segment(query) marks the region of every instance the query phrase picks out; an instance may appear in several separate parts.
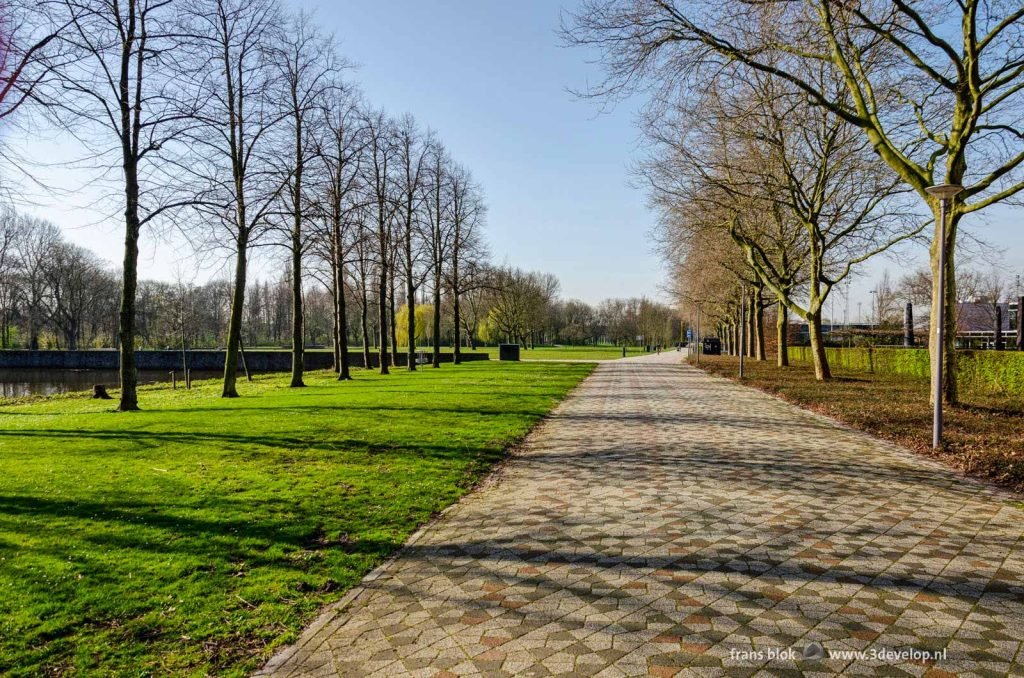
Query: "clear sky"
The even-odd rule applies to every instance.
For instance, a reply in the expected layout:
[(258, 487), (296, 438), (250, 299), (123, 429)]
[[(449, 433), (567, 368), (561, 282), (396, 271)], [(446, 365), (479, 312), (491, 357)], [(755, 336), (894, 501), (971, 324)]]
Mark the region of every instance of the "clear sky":
[[(396, 115), (408, 112), (437, 131), (456, 159), (470, 168), (484, 188), (490, 209), (487, 236), (495, 261), (556, 274), (562, 282), (562, 295), (594, 302), (609, 296), (657, 296), (664, 273), (647, 237), (654, 223), (641, 192), (630, 187), (629, 165), (638, 153), (634, 119), (639, 102), (627, 102), (604, 114), (594, 102), (578, 100), (568, 92), (600, 77), (598, 67), (587, 63), (590, 53), (561, 46), (557, 31), (562, 6), (573, 7), (572, 0), (518, 0), (514, 3), (495, 0), (286, 0), (290, 5), (315, 11), (323, 28), (337, 36), (343, 54), (359, 66), (351, 74), (372, 103)], [(31, 211), (64, 225), (70, 236), (115, 263), (119, 258), (123, 234), (119, 223), (99, 221), (101, 214), (89, 208), (86, 191), (76, 191), (56, 200), (40, 196)], [(997, 246), (1009, 279), (1024, 268), (1024, 211), (1002, 208), (983, 219), (968, 219), (965, 228)], [(850, 320), (856, 320), (856, 303), (861, 300), (867, 313), (874, 276), (887, 267), (894, 279), (924, 262), (924, 246), (916, 246), (900, 261), (880, 259), (852, 286)], [(188, 251), (186, 244), (160, 245), (151, 234), (143, 245), (143, 271), (146, 276), (171, 280)], [(67, 141), (39, 142), (28, 150), (35, 158), (58, 158), (67, 152)], [(60, 171), (61, 183), (73, 189), (78, 174)], [(199, 277), (227, 274), (223, 267), (206, 270)], [(262, 271), (271, 270), (272, 262), (264, 261)], [(842, 317), (841, 300), (835, 314)]]
[(557, 274), (564, 295), (594, 302), (604, 297), (654, 295), (663, 276), (658, 258), (651, 253), (647, 235), (653, 223), (641, 193), (629, 187), (629, 167), (638, 135), (633, 123), (634, 107), (624, 106), (602, 115), (595, 103), (576, 100), (566, 89), (583, 87), (600, 74), (583, 52), (562, 47), (557, 33), (562, 5), (554, 0), (458, 0), (436, 1), (409, 0), (317, 2), (309, 0), (292, 4), (315, 9), (340, 40), (342, 52), (360, 66), (353, 76), (372, 101), (397, 114), (407, 111), (437, 130), (455, 158), (469, 167), (483, 186), (490, 207), (488, 237), (496, 261)]

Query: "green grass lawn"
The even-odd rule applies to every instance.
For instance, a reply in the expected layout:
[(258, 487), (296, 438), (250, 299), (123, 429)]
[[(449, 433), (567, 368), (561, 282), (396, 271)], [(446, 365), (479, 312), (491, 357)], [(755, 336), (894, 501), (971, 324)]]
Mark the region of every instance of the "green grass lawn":
[[(520, 356), (521, 360), (610, 360), (622, 358), (622, 347), (607, 345), (597, 346), (538, 346), (532, 349), (521, 350)], [(627, 347), (627, 357), (645, 354), (643, 347), (632, 347)], [(491, 351), (493, 360), (498, 357), (498, 350), (495, 346)]]
[(337, 383), (329, 373), (310, 374), (307, 389), (288, 390), (286, 376), (270, 375), (240, 385), (244, 398), (222, 401), (216, 383), (204, 382), (190, 392), (155, 386), (141, 391), (142, 413), (114, 414), (110, 401), (93, 401), (80, 394), (0, 405), (0, 675), (241, 675), (259, 666), (279, 645), (291, 642), (323, 605), (335, 600), (404, 541), (416, 527), (464, 494), (496, 461), (593, 368), (588, 365), (470, 363), (462, 366), (384, 376), (356, 370), (354, 382)]

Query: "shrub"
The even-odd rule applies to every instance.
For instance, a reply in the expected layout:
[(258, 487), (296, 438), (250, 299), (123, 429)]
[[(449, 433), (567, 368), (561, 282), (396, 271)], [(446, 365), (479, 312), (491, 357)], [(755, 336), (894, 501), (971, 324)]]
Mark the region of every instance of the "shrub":
[[(968, 390), (1005, 395), (1024, 396), (1024, 353), (962, 350), (958, 352), (958, 371), (961, 387)], [(930, 365), (928, 349), (870, 348), (826, 348), (830, 365), (834, 368), (854, 372), (872, 372), (928, 379), (930, 374)], [(809, 347), (790, 347), (790, 360), (796, 362), (810, 362), (812, 358)]]

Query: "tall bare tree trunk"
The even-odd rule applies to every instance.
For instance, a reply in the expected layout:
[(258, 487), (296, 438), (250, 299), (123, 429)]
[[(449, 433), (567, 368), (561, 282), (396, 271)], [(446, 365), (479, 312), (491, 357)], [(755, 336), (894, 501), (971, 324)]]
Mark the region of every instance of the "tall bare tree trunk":
[(823, 381), (831, 379), (831, 374), (826, 351), (823, 339), (821, 309), (819, 308), (811, 313), (807, 316), (813, 361), (816, 380)]
[[(411, 372), (416, 372), (416, 289), (413, 279), (412, 274), (406, 278), (406, 304), (409, 308), (409, 321), (406, 327), (409, 332), (409, 346), (406, 350), (406, 358), (408, 362), (407, 368)], [(413, 252), (412, 245), (407, 242), (407, 251), (411, 262), (413, 258)], [(412, 271), (412, 262), (409, 267)]]
[[(292, 351), (291, 388), (304, 388), (304, 346), (305, 340), (304, 327), (302, 251), (303, 247), (302, 228), (303, 164), (303, 128), (300, 115), (296, 117), (294, 156), (295, 160), (294, 183), (292, 189), (292, 198), (293, 222), (291, 236), (292, 274)], [(293, 101), (296, 95), (293, 87), (292, 93)]]
[(351, 376), (348, 361), (348, 327), (344, 277), (344, 254), (342, 250), (342, 242), (339, 225), (336, 220), (334, 225), (332, 253), (335, 259), (333, 268), (334, 272), (335, 322), (336, 349), (335, 368), (338, 374), (338, 380), (350, 380)]
[(226, 350), (222, 397), (229, 398), (235, 398), (239, 396), (236, 385), (242, 318), (244, 305), (247, 264), (247, 237), (244, 233), (237, 237), (236, 264), (227, 338), (225, 346)]
[(361, 329), (362, 341), (363, 365), (364, 369), (371, 369), (370, 331), (368, 321), (368, 317), (369, 301), (365, 282), (365, 278), (361, 288), (361, 296), (362, 300), (361, 311)]
[(432, 330), (432, 367), (436, 368), (440, 368), (440, 345), (441, 333), (440, 329), (441, 319), (441, 266), (439, 260), (435, 258), (434, 266), (435, 270), (434, 274), (433, 305)]
[(396, 306), (395, 283), (394, 271), (392, 269), (392, 274), (390, 278), (389, 285), (388, 308), (389, 306), (389, 333), (391, 344), (391, 367), (397, 367), (398, 344), (397, 339)]
[(457, 253), (453, 266), (453, 311), (454, 327), (453, 350), (453, 364), (461, 364), (462, 360), (461, 351), (461, 313), (459, 287), (459, 274), (458, 270)]
[(337, 305), (338, 349), (338, 380), (342, 381), (351, 379), (348, 357), (349, 348), (348, 343), (348, 336), (347, 305), (344, 290), (344, 283), (342, 282), (340, 286), (340, 295), (337, 299), (336, 305)]
[[(333, 369), (336, 374), (340, 372), (341, 367), (340, 354), (339, 320), (338, 301), (336, 296), (337, 286), (337, 270), (332, 270), (331, 288), (332, 292), (332, 343)], [(332, 257), (334, 256), (332, 251)]]
[(408, 268), (406, 279), (406, 292), (408, 313), (407, 324), (408, 337), (407, 344), (407, 369), (414, 372), (417, 368), (416, 363), (416, 322), (415, 285), (412, 273), (412, 253), (411, 234), (406, 239), (405, 243)]
[[(379, 323), (379, 337), (380, 343), (379, 348), (380, 374), (385, 375), (389, 374), (389, 367), (388, 342), (389, 338), (388, 329), (388, 314), (389, 310), (388, 301), (389, 278), (386, 263), (382, 262), (379, 273), (379, 296), (378, 301)], [(381, 257), (386, 259), (386, 255)]]
[(138, 241), (141, 227), (139, 222), (138, 209), (139, 188), (137, 178), (137, 165), (126, 153), (124, 170), (126, 181), (126, 208), (125, 212), (126, 228), (122, 291), (119, 312), (119, 352), (121, 392), (118, 411), (138, 411), (137, 388), (137, 372), (135, 358), (135, 305), (137, 289)]
[(777, 344), (778, 348), (777, 363), (777, 367), (786, 367), (789, 365), (788, 348), (788, 310), (780, 296), (778, 301), (776, 325), (777, 335)]
[(756, 347), (755, 343), (756, 333), (756, 303), (754, 293), (752, 291), (746, 300), (748, 309), (746, 335), (748, 337), (746, 349), (746, 356), (752, 359), (756, 357)]
[(292, 233), (292, 245), (291, 249), (292, 257), (292, 351), (291, 388), (298, 388), (305, 387), (303, 378), (304, 370), (304, 328), (302, 264), (301, 221), (301, 216), (297, 215), (295, 227)]
[(766, 361), (766, 344), (764, 315), (765, 305), (762, 298), (762, 291), (758, 289), (755, 296), (755, 337), (756, 359), (759, 361)]
[[(954, 405), (958, 403), (957, 357), (955, 348), (957, 328), (956, 323), (956, 302), (955, 245), (957, 226), (961, 215), (950, 205), (947, 215), (947, 226), (945, 234), (946, 259), (945, 276), (945, 304), (944, 347), (940, 350), (936, 341), (936, 320), (940, 315), (939, 311), (941, 300), (938, 282), (940, 254), (939, 246), (940, 220), (940, 207), (936, 204), (933, 209), (935, 217), (936, 233), (930, 248), (930, 267), (933, 281), (932, 290), (929, 340), (929, 350), (933, 379), (934, 380), (936, 362), (940, 357), (944, 360), (943, 367), (943, 397), (946, 404)], [(933, 394), (935, 389), (930, 389), (930, 403), (934, 401)]]

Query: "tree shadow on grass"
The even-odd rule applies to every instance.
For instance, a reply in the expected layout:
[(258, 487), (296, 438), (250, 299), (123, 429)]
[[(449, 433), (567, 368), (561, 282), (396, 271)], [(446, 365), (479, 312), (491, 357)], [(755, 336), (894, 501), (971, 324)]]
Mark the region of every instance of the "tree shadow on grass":
[(492, 408), (471, 406), (465, 407), (427, 406), (417, 403), (408, 406), (392, 405), (367, 405), (345, 404), (334, 406), (320, 404), (312, 405), (269, 405), (263, 406), (235, 405), (238, 401), (232, 401), (230, 405), (209, 407), (155, 408), (146, 411), (156, 413), (179, 413), (183, 414), (207, 412), (229, 413), (234, 412), (302, 412), (330, 414), (342, 414), (346, 412), (371, 412), (422, 413), (425, 418), (433, 413), (484, 415), (503, 415), (540, 417), (549, 409), (544, 406), (529, 408), (521, 408), (509, 407), (507, 401), (495, 404)]
[(153, 448), (170, 443), (190, 445), (218, 445), (221, 451), (232, 451), (248, 457), (259, 455), (274, 461), (275, 454), (283, 450), (291, 452), (348, 452), (374, 454), (395, 454), (446, 459), (462, 458), (467, 459), (498, 458), (502, 451), (500, 446), (483, 447), (414, 443), (406, 444), (394, 442), (373, 443), (363, 439), (284, 436), (271, 436), (259, 433), (245, 434), (176, 431), (172, 432), (159, 432), (136, 430), (109, 430), (95, 431), (76, 429), (37, 429), (28, 431), (0, 431), (0, 438), (49, 438), (72, 441), (84, 439), (132, 443), (133, 450), (68, 450), (67, 454), (104, 454), (137, 451), (139, 447)]
[[(206, 557), (216, 560), (243, 560), (251, 564), (272, 564), (304, 569), (299, 562), (267, 554), (272, 546), (283, 546), (292, 551), (336, 549), (355, 555), (385, 555), (398, 547), (401, 543), (378, 538), (332, 541), (324, 537), (322, 506), (313, 507), (318, 511), (295, 515), (295, 503), (267, 498), (260, 499), (258, 511), (246, 502), (221, 499), (204, 501), (199, 505), (129, 501), (99, 501), (65, 500), (19, 495), (0, 495), (0, 513), (9, 523), (13, 518), (36, 519), (81, 520), (92, 525), (97, 534), (84, 529), (79, 538), (100, 546), (157, 553), (179, 553)], [(65, 558), (67, 550), (44, 546), (32, 550), (52, 553)], [(102, 524), (132, 529), (129, 533), (100, 530)], [(224, 517), (206, 518), (193, 515), (198, 511)], [(7, 524), (4, 531), (16, 531), (16, 526)], [(153, 530), (159, 533), (154, 539)]]

